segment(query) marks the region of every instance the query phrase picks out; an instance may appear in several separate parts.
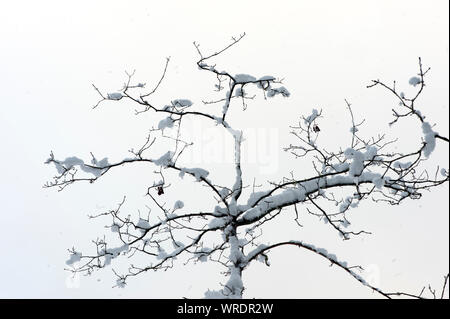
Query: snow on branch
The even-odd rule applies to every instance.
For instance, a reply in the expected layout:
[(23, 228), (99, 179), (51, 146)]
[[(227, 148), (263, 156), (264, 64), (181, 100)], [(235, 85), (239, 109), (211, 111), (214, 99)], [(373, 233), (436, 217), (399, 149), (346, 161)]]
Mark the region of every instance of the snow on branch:
[[(247, 263), (259, 259), (262, 255), (267, 264), (268, 259), (267, 254), (272, 249), (283, 246), (296, 246), (312, 252), (324, 258), (329, 261), (331, 266), (337, 266), (343, 270), (363, 285), (384, 297), (391, 299), (395, 296), (404, 296), (419, 299), (426, 299), (423, 295), (425, 287), (424, 287), (419, 294), (415, 294), (402, 292), (386, 292), (366, 281), (360, 273), (365, 269), (359, 265), (349, 266), (348, 262), (339, 260), (335, 254), (329, 253), (326, 249), (317, 247), (313, 245), (299, 241), (289, 241), (287, 242), (282, 242), (274, 244), (268, 246), (262, 245), (248, 253), (246, 261)], [(441, 299), (443, 299), (444, 294), (449, 277), (448, 273), (444, 278), (444, 282), (441, 294)], [(429, 289), (435, 300), (436, 298), (436, 291), (429, 286)]]
[[(100, 98), (94, 108), (105, 102), (119, 102), (126, 100), (136, 106), (135, 115), (149, 112), (162, 115), (152, 126), (144, 142), (140, 147), (130, 150), (131, 156), (117, 161), (111, 161), (106, 157), (98, 161), (91, 152), (90, 163), (76, 156), (57, 159), (52, 152), (45, 163), (56, 166), (57, 175), (44, 187), (54, 187), (61, 190), (74, 183), (85, 181), (93, 183), (113, 169), (137, 163), (146, 163), (154, 169), (155, 178), (150, 181), (145, 194), (149, 201), (145, 214), (139, 211), (139, 216), (124, 212), (126, 197), (113, 209), (88, 217), (93, 218), (108, 218), (108, 235), (95, 239), (93, 253), (85, 253), (72, 247), (66, 263), (70, 272), (91, 274), (96, 270), (113, 265), (115, 258), (140, 256), (146, 260), (142, 265), (131, 264), (124, 274), (112, 269), (117, 278), (115, 287), (124, 288), (130, 278), (151, 271), (165, 270), (174, 267), (175, 260), (184, 258), (184, 263), (215, 262), (224, 267), (227, 279), (220, 290), (209, 290), (204, 296), (214, 298), (242, 298), (245, 289), (242, 274), (254, 260), (270, 266), (268, 252), (277, 247), (289, 245), (305, 249), (319, 255), (346, 272), (360, 283), (385, 297), (403, 296), (423, 298), (423, 291), (418, 295), (400, 292), (385, 292), (370, 284), (359, 273), (361, 266), (350, 266), (325, 249), (295, 239), (274, 244), (264, 244), (264, 229), (267, 223), (273, 223), (280, 215), (295, 212), (294, 222), (300, 227), (308, 226), (299, 222), (302, 212), (316, 217), (343, 240), (349, 240), (356, 236), (371, 235), (369, 231), (353, 228), (351, 213), (365, 199), (397, 205), (406, 200), (418, 200), (423, 193), (449, 181), (448, 168), (437, 169), (434, 175), (428, 173), (424, 164), (438, 146), (438, 140), (448, 143), (448, 138), (437, 133), (435, 125), (418, 110), (415, 101), (423, 93), (428, 69), (424, 71), (419, 58), (419, 73), (408, 80), (417, 92), (409, 97), (397, 89), (395, 81), (392, 87), (375, 79), (369, 87), (383, 87), (399, 101), (399, 107), (392, 110), (394, 118), (391, 125), (408, 116), (417, 118), (423, 139), (416, 141), (416, 149), (389, 151), (398, 140), (387, 140), (384, 134), (370, 137), (363, 136), (365, 119), (357, 120), (347, 99), (343, 105), (349, 112), (349, 128), (351, 139), (343, 141), (332, 151), (321, 146), (323, 131), (322, 120), (326, 112), (315, 106), (290, 127), (290, 134), (294, 141), (283, 149), (293, 155), (294, 159), (290, 176), (258, 185), (253, 182), (253, 190), (248, 194), (244, 193), (246, 173), (241, 164), (241, 146), (246, 131), (235, 130), (227, 116), (237, 99), (244, 111), (257, 95), (249, 96), (247, 88), (254, 85), (264, 99), (278, 96), (289, 97), (290, 93), (277, 78), (270, 76), (260, 77), (244, 73), (232, 74), (217, 67), (211, 60), (235, 46), (245, 37), (243, 33), (221, 49), (205, 55), (198, 44), (193, 42), (198, 55), (197, 68), (216, 78), (215, 91), (221, 98), (203, 104), (223, 103), (220, 114), (204, 112), (193, 100), (178, 96), (165, 98), (168, 103), (158, 105), (149, 100), (161, 87), (171, 59), (167, 58), (161, 76), (149, 92), (146, 83), (134, 80), (135, 72), (126, 72), (126, 80), (121, 90), (105, 93), (93, 85)], [(232, 184), (228, 185), (212, 179), (213, 173), (202, 167), (186, 167), (178, 163), (193, 142), (182, 139), (182, 126), (186, 116), (212, 123), (232, 136), (234, 144), (230, 151), (234, 156)], [(181, 179), (202, 184), (218, 204), (207, 211), (200, 211), (191, 207), (179, 196), (170, 200), (167, 195), (173, 184), (179, 183)], [(154, 144), (162, 140), (165, 147), (164, 151), (154, 152)], [(302, 168), (312, 165), (313, 173), (307, 178)], [(445, 278), (444, 291), (448, 278), (448, 274)]]

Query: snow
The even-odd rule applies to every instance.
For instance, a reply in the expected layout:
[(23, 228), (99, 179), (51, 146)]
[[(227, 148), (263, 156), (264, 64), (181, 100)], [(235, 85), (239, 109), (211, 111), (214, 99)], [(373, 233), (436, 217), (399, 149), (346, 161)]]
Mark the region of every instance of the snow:
[(164, 184), (163, 180), (159, 180), (158, 182), (154, 182), (153, 185), (154, 186), (163, 186)]
[(374, 146), (371, 146), (366, 148), (366, 151), (364, 155), (365, 156), (365, 160), (373, 160), (377, 154), (378, 148)]
[(245, 92), (244, 89), (243, 89), (239, 87), (239, 88), (236, 89), (235, 96), (238, 97), (245, 96)]
[(71, 157), (67, 157), (65, 160), (61, 161), (54, 160), (51, 158), (46, 161), (47, 164), (53, 162), (59, 174), (63, 174), (67, 170), (69, 170), (77, 165), (83, 172), (90, 173), (97, 177), (101, 176), (105, 169), (102, 169), (109, 165), (107, 157), (98, 162), (93, 157), (92, 163), (96, 163), (96, 167), (87, 166), (82, 159), (77, 157), (73, 156)]
[(230, 102), (232, 93), (231, 91), (227, 91), (226, 96), (226, 100), (224, 106), (223, 104), (223, 109), (222, 111), (224, 115), (227, 111), (229, 107)]
[(419, 77), (413, 76), (415, 77), (411, 77), (409, 80), (409, 84), (415, 87), (417, 85), (421, 83), (421, 79)]
[(72, 167), (76, 165), (84, 165), (84, 161), (74, 156), (73, 157), (69, 157), (67, 158), (62, 162), (60, 163), (66, 165), (66, 167)]
[(256, 81), (256, 78), (250, 75), (246, 74), (236, 74), (234, 77), (235, 81), (238, 83), (244, 83)]
[(116, 287), (123, 288), (126, 286), (126, 282), (122, 279), (120, 278), (116, 280)]
[[(181, 242), (177, 241), (173, 241), (172, 243), (174, 248), (175, 248), (176, 252), (179, 252), (180, 248), (181, 248), (181, 249), (185, 247), (185, 244)], [(171, 254), (174, 255), (174, 254), (175, 253)]]
[(172, 104), (179, 107), (189, 107), (193, 105), (193, 102), (187, 99), (179, 99), (172, 101)]
[(244, 239), (240, 239), (239, 242), (239, 246), (242, 247), (243, 247), (249, 243), (249, 241), (247, 239), (243, 238)]
[(342, 213), (346, 211), (348, 209), (352, 202), (352, 197), (347, 197), (340, 206), (339, 208), (339, 212)]
[(121, 245), (123, 246), (107, 249), (105, 250), (107, 251), (103, 251), (99, 252), (102, 254), (103, 253), (105, 258), (104, 265), (104, 266), (109, 265), (111, 264), (111, 260), (114, 258), (115, 258), (124, 252), (128, 252), (129, 248), (129, 245), (127, 244)]
[(209, 228), (221, 228), (225, 226), (229, 223), (229, 217), (225, 217), (221, 218), (215, 218), (211, 220), (209, 224), (208, 223)]
[(385, 179), (381, 177), (381, 174), (379, 177), (375, 177), (372, 181), (376, 187), (376, 188), (381, 189), (385, 184)]
[(209, 253), (213, 250), (212, 249), (207, 247), (204, 247), (200, 249), (200, 252), (203, 253)]
[(163, 130), (166, 128), (172, 128), (174, 124), (174, 120), (170, 117), (168, 117), (160, 121), (158, 125), (158, 129)]
[(216, 125), (222, 125), (223, 123), (223, 119), (221, 117), (213, 116), (214, 120), (216, 121)]
[(299, 193), (299, 198), (304, 199), (306, 198), (305, 193), (310, 193), (315, 191), (319, 191), (321, 187), (321, 182), (323, 182), (323, 178), (320, 182), (317, 178), (316, 180), (312, 180), (304, 182), (298, 184), (299, 188), (304, 192), (300, 194)]
[(166, 253), (166, 252), (161, 246), (160, 248), (159, 246), (158, 251), (157, 259), (162, 260), (170, 256)]
[(276, 79), (272, 76), (264, 76), (258, 79), (261, 81), (272, 81)]
[(352, 161), (350, 165), (349, 175), (355, 177), (361, 175), (362, 172), (364, 168), (364, 155), (362, 152), (354, 150), (355, 149), (348, 148), (344, 153), (347, 159), (352, 159)]
[[(274, 209), (281, 207), (288, 206), (294, 203), (304, 202), (307, 198), (307, 194), (311, 194), (319, 191), (326, 186), (330, 188), (335, 186), (348, 185), (371, 182), (377, 187), (383, 187), (385, 182), (389, 181), (389, 177), (383, 177), (379, 173), (365, 172), (357, 177), (349, 175), (340, 175), (318, 178), (305, 182), (299, 183), (297, 188), (284, 189), (281, 193), (270, 195), (259, 201), (257, 205), (253, 207), (249, 205), (239, 205), (239, 210), (244, 212), (238, 221), (241, 222), (251, 222), (261, 218)], [(372, 158), (376, 151), (372, 149), (364, 153), (361, 152), (360, 159)], [(350, 198), (339, 208), (341, 212), (351, 205)], [(256, 194), (250, 203), (254, 204), (256, 198), (261, 198), (261, 194)], [(362, 161), (358, 161), (358, 166)]]
[(159, 246), (158, 248), (158, 252), (157, 259), (162, 260), (170, 258), (175, 259), (176, 259), (176, 257), (181, 251), (185, 249), (185, 245), (182, 243), (177, 241), (173, 241), (172, 243), (175, 250), (171, 252), (173, 253), (168, 254), (164, 249), (163, 247)]
[(148, 221), (144, 219), (140, 218), (139, 219), (139, 220), (137, 224), (136, 223), (136, 228), (138, 228), (142, 233), (146, 233), (144, 232), (151, 227)]
[(275, 95), (280, 94), (285, 97), (289, 97), (290, 96), (290, 92), (283, 86), (278, 88), (273, 88), (269, 89), (267, 93), (267, 97), (271, 98), (272, 97), (277, 96)]
[(108, 158), (104, 157), (106, 158), (104, 158), (95, 164), (99, 167), (105, 167), (109, 165), (110, 165), (108, 161)]
[(430, 124), (427, 122), (423, 122), (422, 125), (422, 130), (424, 134), (424, 138), (426, 144), (423, 150), (423, 153), (425, 157), (429, 157), (435, 148), (436, 144), (435, 138), (437, 133), (433, 131)]
[(215, 206), (215, 207), (213, 212), (214, 216), (223, 217), (221, 216), (227, 215), (228, 212), (226, 208), (218, 206)]
[[(347, 220), (343, 220), (339, 223), (343, 226), (341, 227), (347, 228), (350, 224)], [(340, 234), (342, 235), (341, 232)]]
[(342, 172), (348, 170), (350, 166), (349, 163), (345, 162), (343, 163), (333, 164), (333, 169), (337, 172)]
[(393, 166), (395, 167), (393, 168), (397, 168), (402, 170), (409, 169), (412, 163), (410, 162), (404, 163), (396, 161)]
[(118, 247), (112, 248), (107, 249), (106, 251), (107, 253), (112, 255), (112, 258), (114, 258), (118, 256), (123, 252), (127, 252), (129, 249), (129, 245), (125, 244), (123, 245)]
[[(235, 168), (236, 172), (235, 181), (233, 185), (232, 190), (233, 193), (238, 192), (242, 189), (242, 173), (240, 168), (238, 164), (240, 163), (241, 159), (241, 149), (242, 135), (242, 131), (237, 131), (230, 128), (228, 128), (228, 131), (232, 134), (234, 138), (235, 154)], [(232, 202), (230, 208), (230, 212), (232, 215), (236, 215), (237, 213), (235, 202), (235, 198), (233, 195)]]
[(251, 194), (250, 195), (247, 202), (247, 206), (250, 207), (254, 205), (258, 200), (264, 196), (265, 196), (271, 191), (263, 191), (259, 192), (254, 192)]
[(172, 162), (171, 161), (173, 154), (174, 156), (173, 152), (169, 151), (168, 151), (158, 159), (157, 159), (152, 162), (156, 165), (165, 167), (169, 166)]
[(230, 297), (234, 298), (232, 297), (240, 298), (244, 287), (243, 284), (240, 271), (238, 268), (234, 267), (230, 267), (230, 277), (225, 286), (226, 286), (227, 290), (230, 289), (232, 294), (231, 293)]
[(180, 209), (184, 207), (184, 203), (182, 201), (178, 200), (177, 200), (174, 205), (174, 209)]
[[(329, 253), (326, 249), (322, 248), (315, 247), (315, 246), (311, 244), (307, 244), (302, 242), (299, 242), (302, 246), (307, 247), (316, 252), (327, 258), (340, 265), (343, 267), (347, 267), (347, 262), (343, 261), (339, 261), (336, 255), (334, 254)], [(298, 242), (292, 241), (293, 243), (297, 243)]]
[(236, 264), (244, 260), (244, 257), (241, 251), (240, 246), (241, 246), (239, 241), (236, 236), (230, 236), (229, 240), (230, 246), (230, 251), (229, 260), (234, 264)]
[(221, 188), (219, 192), (219, 193), (221, 197), (222, 198), (224, 199), (225, 198), (230, 194), (229, 190), (226, 188)]
[(300, 202), (306, 200), (306, 194), (310, 189), (311, 184), (307, 183), (301, 183), (302, 187), (288, 189), (279, 194), (273, 195), (259, 202), (258, 205), (246, 211), (242, 218), (245, 220), (252, 220), (264, 215), (267, 211), (275, 207), (285, 204)]
[(313, 113), (306, 118), (305, 119), (305, 124), (309, 124), (313, 122), (318, 116), (318, 112), (317, 109), (313, 109), (312, 112)]
[(262, 255), (260, 255), (255, 259), (258, 261), (262, 263), (265, 263), (266, 262), (266, 258)]
[(255, 207), (250, 209), (244, 214), (243, 219), (246, 220), (252, 220), (257, 218), (262, 215), (264, 211), (258, 206)]
[(372, 146), (371, 147), (367, 147), (365, 154), (360, 151), (351, 148), (347, 148), (344, 153), (347, 159), (351, 159), (353, 161), (350, 163), (349, 170), (349, 175), (353, 177), (357, 177), (360, 176), (364, 168), (364, 161), (372, 160), (376, 155), (377, 153), (377, 148)]
[(119, 232), (120, 228), (119, 225), (118, 225), (114, 223), (114, 224), (111, 225), (111, 231), (114, 232)]
[(200, 262), (206, 262), (208, 259), (208, 254), (211, 253), (212, 249), (204, 247), (198, 251), (197, 251), (194, 253), (198, 255), (197, 257)]
[(211, 290), (208, 289), (205, 293), (205, 299), (221, 299), (225, 298), (225, 296), (221, 291), (217, 291)]
[(118, 92), (113, 92), (115, 93), (109, 93), (107, 94), (107, 98), (110, 100), (119, 100), (123, 97), (122, 93)]
[(82, 254), (78, 252), (75, 252), (71, 253), (70, 257), (66, 262), (67, 265), (71, 265), (81, 260), (81, 258)]
[(264, 76), (259, 79), (258, 80), (257, 86), (258, 88), (268, 90), (271, 86), (271, 81), (273, 81), (276, 79), (272, 76)]
[(182, 168), (182, 171), (189, 174), (194, 175), (197, 180), (197, 181), (201, 181), (202, 177), (204, 180), (209, 174), (210, 173), (206, 170), (201, 168)]
[[(59, 174), (60, 174), (64, 173), (67, 168), (67, 170), (77, 165), (84, 165), (84, 161), (76, 157), (69, 157), (62, 161), (56, 162), (58, 161), (53, 162)], [(49, 159), (45, 162), (48, 163), (52, 162), (51, 159)]]

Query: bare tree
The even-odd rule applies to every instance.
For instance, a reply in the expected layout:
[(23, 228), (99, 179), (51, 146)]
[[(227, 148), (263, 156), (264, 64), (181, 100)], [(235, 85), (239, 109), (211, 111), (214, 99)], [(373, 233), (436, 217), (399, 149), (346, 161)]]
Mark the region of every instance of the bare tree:
[[(94, 253), (86, 254), (70, 248), (71, 255), (67, 263), (71, 272), (89, 274), (110, 264), (112, 259), (122, 255), (130, 258), (136, 255), (148, 256), (149, 263), (144, 266), (131, 265), (125, 274), (116, 273), (117, 281), (116, 286), (123, 287), (130, 278), (147, 272), (172, 268), (174, 258), (185, 257), (186, 262), (211, 261), (224, 265), (228, 279), (219, 291), (207, 291), (206, 297), (242, 298), (244, 290), (241, 273), (256, 259), (269, 265), (269, 252), (280, 246), (294, 246), (321, 256), (326, 261), (340, 268), (363, 285), (384, 297), (403, 296), (425, 299), (424, 290), (418, 294), (402, 292), (386, 292), (372, 285), (361, 276), (362, 267), (349, 264), (323, 248), (296, 239), (272, 244), (260, 244), (260, 236), (266, 223), (274, 220), (285, 210), (290, 209), (296, 213), (295, 222), (301, 227), (298, 218), (298, 206), (304, 205), (307, 212), (325, 221), (344, 241), (367, 232), (363, 230), (352, 229), (347, 212), (365, 199), (397, 205), (407, 200), (418, 200), (422, 193), (449, 181), (449, 171), (444, 169), (430, 175), (423, 166), (438, 143), (449, 143), (448, 138), (437, 133), (416, 106), (416, 101), (425, 88), (425, 77), (430, 69), (424, 69), (419, 58), (419, 73), (409, 81), (417, 89), (415, 94), (409, 97), (398, 91), (395, 83), (390, 86), (379, 80), (372, 81), (368, 88), (381, 87), (400, 103), (393, 111), (392, 125), (407, 117), (414, 117), (423, 132), (423, 141), (417, 141), (417, 148), (407, 153), (388, 151), (397, 140), (386, 140), (385, 134), (365, 139), (359, 132), (364, 121), (358, 122), (353, 115), (351, 104), (345, 100), (351, 122), (352, 142), (347, 149), (327, 150), (318, 145), (317, 138), (321, 132), (319, 124), (323, 111), (314, 109), (310, 115), (304, 116), (290, 129), (298, 142), (284, 148), (296, 158), (313, 164), (316, 174), (298, 179), (293, 175), (276, 182), (268, 182), (264, 191), (255, 192), (255, 186), (248, 199), (241, 201), (244, 186), (241, 165), (241, 144), (244, 132), (233, 129), (227, 115), (234, 102), (245, 109), (252, 98), (246, 91), (251, 85), (260, 90), (264, 99), (280, 96), (289, 97), (290, 93), (277, 78), (270, 76), (259, 78), (244, 74), (233, 75), (225, 71), (219, 71), (211, 60), (238, 43), (245, 34), (233, 39), (228, 46), (212, 54), (203, 53), (194, 41), (199, 57), (197, 64), (200, 69), (211, 73), (217, 79), (216, 90), (224, 96), (216, 101), (202, 102), (206, 104), (223, 103), (222, 114), (212, 114), (196, 110), (190, 100), (175, 100), (165, 106), (154, 105), (150, 100), (163, 82), (169, 63), (167, 59), (162, 75), (156, 85), (148, 90), (146, 84), (133, 82), (133, 73), (127, 73), (127, 79), (122, 91), (106, 94), (94, 86), (100, 97), (94, 108), (106, 101), (130, 100), (137, 105), (136, 113), (153, 112), (165, 114), (166, 118), (153, 128), (140, 148), (131, 150), (132, 156), (110, 164), (107, 159), (97, 160), (92, 153), (90, 164), (74, 156), (59, 161), (52, 152), (46, 163), (55, 165), (58, 174), (44, 186), (62, 190), (71, 184), (81, 182), (93, 183), (112, 170), (121, 166), (144, 162), (156, 168), (161, 180), (148, 187), (146, 194), (152, 202), (152, 209), (147, 218), (135, 219), (123, 212), (124, 197), (116, 209), (91, 216), (92, 218), (109, 217), (112, 223), (107, 226), (120, 239), (121, 245), (112, 248), (105, 238), (96, 239)], [(179, 131), (186, 117), (201, 118), (210, 121), (228, 132), (234, 138), (234, 185), (223, 186), (210, 179), (206, 169), (184, 167), (178, 164), (183, 152), (193, 144), (183, 139)], [(192, 177), (192, 181), (204, 184), (218, 203), (209, 212), (185, 211), (183, 202), (178, 201), (170, 208), (158, 199), (172, 184), (166, 179), (169, 171)], [(158, 138), (168, 139), (173, 142), (167, 152), (156, 158), (145, 156)], [(448, 278), (447, 274), (441, 294), (429, 287), (432, 298), (443, 297)], [(219, 243), (212, 244), (210, 235), (218, 235)], [(165, 130), (175, 131), (175, 137), (164, 135)], [(336, 195), (336, 190), (345, 195)]]

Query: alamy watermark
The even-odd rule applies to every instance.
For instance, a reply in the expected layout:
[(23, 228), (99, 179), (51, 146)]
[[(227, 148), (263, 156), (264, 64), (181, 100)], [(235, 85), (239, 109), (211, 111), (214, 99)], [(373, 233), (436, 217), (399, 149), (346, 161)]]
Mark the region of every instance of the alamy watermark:
[[(234, 139), (231, 133), (225, 130), (221, 130), (216, 127), (207, 127), (202, 125), (202, 121), (191, 121), (185, 126), (186, 132), (182, 136), (188, 141), (194, 141), (194, 146), (183, 154), (183, 160), (196, 166), (200, 166), (200, 164), (232, 164), (235, 160), (235, 150)], [(279, 155), (280, 149), (279, 128), (273, 127), (263, 127), (251, 128), (247, 127), (242, 129), (241, 158), (241, 164), (244, 165), (248, 164), (257, 166), (258, 173), (263, 175), (276, 173), (279, 168)]]

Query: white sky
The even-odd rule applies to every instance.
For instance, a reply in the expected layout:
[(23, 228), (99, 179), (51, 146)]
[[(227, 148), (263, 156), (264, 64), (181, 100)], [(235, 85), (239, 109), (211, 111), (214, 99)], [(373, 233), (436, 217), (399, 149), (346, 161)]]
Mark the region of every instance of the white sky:
[[(126, 103), (105, 103), (95, 111), (90, 108), (98, 99), (90, 83), (108, 91), (118, 90), (125, 79), (123, 71), (136, 69), (136, 81), (152, 84), (158, 80), (167, 56), (171, 56), (167, 77), (154, 101), (162, 104), (177, 98), (188, 98), (198, 103), (209, 96), (215, 82), (209, 75), (198, 71), (195, 63), (197, 54), (191, 42), (198, 41), (205, 52), (211, 52), (229, 43), (230, 37), (246, 32), (244, 40), (217, 60), (218, 66), (231, 72), (282, 77), (292, 96), (288, 99), (277, 98), (266, 102), (261, 97), (249, 103), (245, 113), (237, 103), (229, 116), (231, 124), (249, 132), (243, 152), (248, 159), (244, 166), (247, 183), (278, 179), (292, 171), (301, 176), (310, 173), (310, 163), (295, 160), (280, 150), (291, 142), (288, 127), (314, 107), (324, 111), (322, 142), (330, 148), (348, 145), (350, 125), (343, 98), (352, 102), (356, 116), (366, 118), (368, 135), (389, 130), (390, 137), (398, 137), (401, 150), (418, 145), (421, 134), (412, 122), (406, 122), (390, 131), (387, 125), (396, 102), (383, 90), (365, 88), (371, 79), (397, 80), (406, 92), (413, 90), (406, 81), (417, 72), (417, 58), (421, 56), (425, 65), (431, 67), (426, 89), (418, 107), (443, 135), (449, 136), (448, 119), (448, 0), (424, 1), (229, 1), (224, 2), (200, 1), (79, 1), (68, 4), (62, 1), (10, 1), (0, 9), (0, 82), (0, 133), (2, 144), (0, 193), (1, 211), (0, 297), (66, 298), (119, 297), (147, 298), (200, 297), (207, 288), (216, 289), (223, 280), (216, 265), (181, 266), (168, 272), (150, 273), (130, 281), (126, 289), (113, 289), (112, 269), (106, 269), (76, 283), (69, 282), (64, 262), (68, 257), (66, 249), (74, 246), (85, 251), (91, 249), (90, 240), (109, 232), (101, 227), (110, 220), (91, 222), (86, 215), (115, 207), (126, 194), (129, 212), (134, 214), (149, 202), (142, 196), (154, 179), (153, 169), (143, 166), (113, 171), (98, 183), (73, 185), (61, 193), (41, 187), (55, 172), (42, 164), (52, 149), (59, 158), (75, 155), (88, 159), (90, 150), (99, 158), (121, 159), (128, 150), (141, 144), (149, 127), (161, 120), (152, 114), (134, 117), (134, 106)], [(383, 289), (419, 292), (423, 285), (430, 283), (439, 288), (449, 267), (448, 184), (424, 195), (420, 201), (409, 201), (396, 208), (367, 202), (352, 213), (352, 221), (374, 235), (343, 242), (325, 225), (305, 216), (305, 228), (292, 227), (292, 214), (268, 227), (264, 235), (271, 241), (281, 238), (304, 240), (325, 248), (352, 263), (367, 267)], [(284, 248), (271, 253), (272, 266), (253, 265), (244, 273), (245, 297), (300, 298), (377, 297), (346, 274), (313, 255), (291, 248)], [(186, 134), (197, 140), (200, 148), (186, 160), (198, 166), (204, 163), (211, 171), (211, 177), (223, 181), (230, 181), (232, 149), (214, 143), (214, 139), (227, 139), (205, 123), (196, 122), (186, 126)], [(185, 183), (165, 195), (168, 204), (181, 197), (188, 207), (211, 209), (211, 200), (198, 196), (202, 187)], [(448, 168), (448, 147), (440, 142), (431, 163)]]

